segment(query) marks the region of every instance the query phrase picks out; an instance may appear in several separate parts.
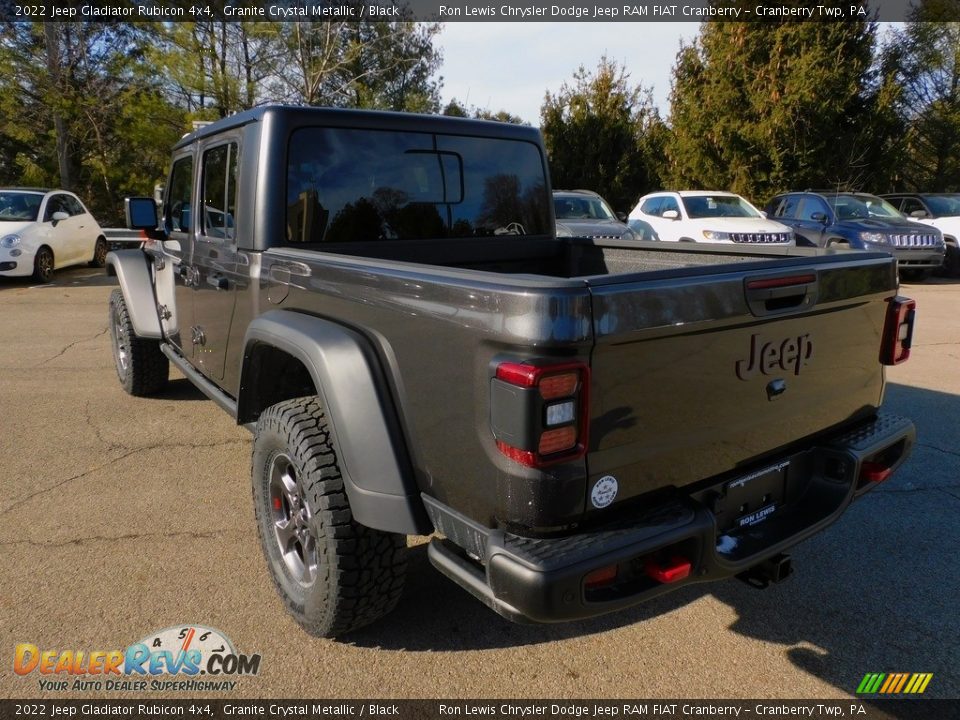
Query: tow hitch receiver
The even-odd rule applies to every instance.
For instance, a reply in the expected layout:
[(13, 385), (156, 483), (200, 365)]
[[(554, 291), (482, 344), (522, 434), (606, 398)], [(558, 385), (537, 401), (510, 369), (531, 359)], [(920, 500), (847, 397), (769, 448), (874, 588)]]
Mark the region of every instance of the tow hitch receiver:
[(791, 557), (783, 552), (760, 563), (737, 575), (736, 577), (749, 585), (758, 589), (764, 589), (772, 583), (778, 583), (788, 578), (793, 572)]

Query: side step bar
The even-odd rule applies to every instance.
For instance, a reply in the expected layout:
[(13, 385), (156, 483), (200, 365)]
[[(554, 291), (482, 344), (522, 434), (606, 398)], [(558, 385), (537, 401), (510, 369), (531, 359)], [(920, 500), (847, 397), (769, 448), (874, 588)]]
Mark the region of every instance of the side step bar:
[[(168, 343), (160, 343), (160, 349), (163, 353), (200, 391), (224, 410), (229, 413), (231, 417), (236, 418), (237, 414), (237, 402), (221, 390), (198, 371), (177, 352), (175, 348)], [(245, 426), (248, 430), (252, 430), (252, 424)]]

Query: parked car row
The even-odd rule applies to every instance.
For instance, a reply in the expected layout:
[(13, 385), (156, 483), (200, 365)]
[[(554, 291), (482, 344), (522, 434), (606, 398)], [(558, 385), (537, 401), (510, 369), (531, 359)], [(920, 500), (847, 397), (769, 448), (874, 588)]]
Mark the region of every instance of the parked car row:
[(951, 272), (960, 272), (960, 194), (893, 194), (882, 197), (858, 192), (807, 191), (778, 194), (761, 211), (740, 195), (722, 191), (659, 191), (642, 196), (623, 224), (600, 196), (587, 190), (554, 192), (558, 236), (577, 235), (677, 242), (795, 245), (842, 249), (879, 250), (895, 255), (904, 278), (922, 279), (944, 264)]

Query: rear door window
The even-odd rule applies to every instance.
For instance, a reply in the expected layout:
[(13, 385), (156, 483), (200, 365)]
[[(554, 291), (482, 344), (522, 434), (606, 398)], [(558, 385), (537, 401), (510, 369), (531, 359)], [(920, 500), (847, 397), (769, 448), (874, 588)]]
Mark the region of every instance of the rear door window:
[(799, 197), (795, 195), (789, 195), (781, 198), (774, 212), (774, 216), (778, 218), (795, 219), (797, 216), (797, 212), (799, 205)]
[(227, 143), (207, 150), (203, 155), (203, 216), (202, 235), (210, 239), (233, 239), (235, 235), (235, 222), (237, 183), (237, 168), (238, 148), (237, 143)]

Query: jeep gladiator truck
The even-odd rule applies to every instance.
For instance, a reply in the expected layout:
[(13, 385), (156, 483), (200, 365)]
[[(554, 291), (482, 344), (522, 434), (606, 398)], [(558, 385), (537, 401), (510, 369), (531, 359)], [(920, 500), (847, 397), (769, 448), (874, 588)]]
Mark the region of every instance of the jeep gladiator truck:
[(162, 390), (171, 364), (253, 434), (252, 489), (258, 530), (269, 569), (289, 612), (312, 634), (337, 637), (391, 611), (403, 589), (406, 534), (435, 534), (427, 551), (434, 566), (503, 616), (517, 621), (550, 622), (590, 617), (637, 603), (674, 588), (738, 574), (760, 585), (790, 573), (786, 549), (835, 521), (853, 499), (885, 479), (908, 455), (915, 438), (911, 421), (881, 413), (885, 364), (901, 363), (909, 353), (915, 303), (897, 295), (897, 264), (889, 255), (780, 248), (665, 248), (657, 243), (555, 237), (548, 166), (538, 130), (513, 125), (430, 116), (270, 106), (232, 116), (185, 136), (175, 147), (160, 216), (152, 198), (128, 199), (128, 224), (146, 236), (143, 248), (112, 252), (107, 263), (120, 282), (110, 299), (110, 326), (117, 371), (124, 390), (139, 397)]

